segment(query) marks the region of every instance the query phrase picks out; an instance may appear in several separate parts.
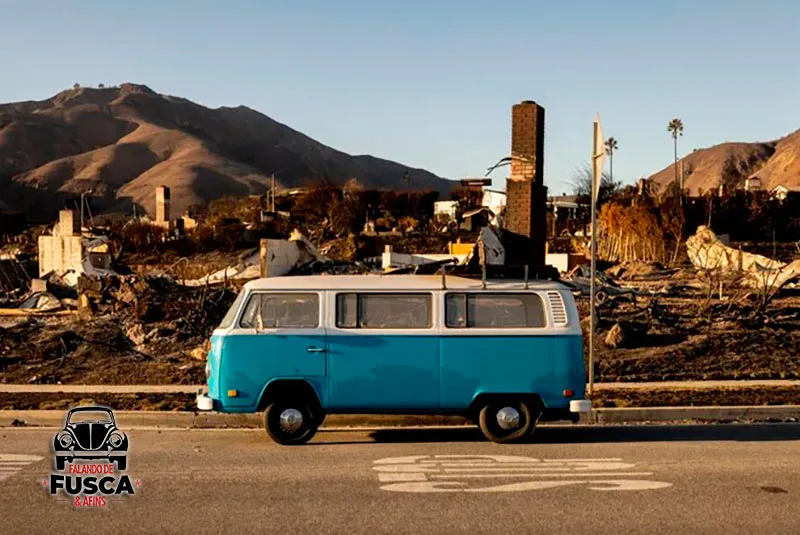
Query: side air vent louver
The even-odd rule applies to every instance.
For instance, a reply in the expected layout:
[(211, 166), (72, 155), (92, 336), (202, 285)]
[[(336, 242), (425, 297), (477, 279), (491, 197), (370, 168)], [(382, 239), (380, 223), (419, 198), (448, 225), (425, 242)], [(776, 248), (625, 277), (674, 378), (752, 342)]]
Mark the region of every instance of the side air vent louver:
[(567, 325), (568, 319), (563, 299), (559, 292), (555, 291), (549, 291), (547, 294), (550, 305), (552, 311), (554, 324), (557, 326), (563, 326)]

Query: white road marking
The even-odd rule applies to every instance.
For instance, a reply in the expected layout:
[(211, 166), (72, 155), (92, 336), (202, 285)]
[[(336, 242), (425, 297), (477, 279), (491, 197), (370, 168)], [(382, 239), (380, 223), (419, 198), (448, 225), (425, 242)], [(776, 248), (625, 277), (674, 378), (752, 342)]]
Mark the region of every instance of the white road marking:
[(526, 477), (534, 478), (532, 477), (605, 477), (610, 475), (619, 476), (642, 476), (653, 475), (653, 472), (627, 472), (611, 474), (601, 472), (597, 473), (507, 473), (485, 474), (433, 474), (428, 477), (439, 479), (450, 478), (460, 479), (469, 478)]
[(547, 463), (564, 463), (587, 462), (619, 462), (623, 460), (622, 458), (599, 458), (589, 459), (581, 458), (579, 459), (543, 459), (540, 461)]
[(39, 456), (18, 454), (0, 454), (0, 481), (10, 478), (13, 475), (22, 470), (29, 464), (43, 460), (44, 458)]
[(0, 454), (0, 462), (37, 462), (43, 459), (43, 457), (33, 455), (15, 454)]
[(453, 468), (443, 467), (444, 472), (461, 473), (484, 472), (505, 472), (514, 471), (537, 472), (571, 471), (571, 468), (547, 467), (522, 467), (518, 465), (515, 465), (507, 467), (497, 467), (496, 465), (492, 467), (479, 467)]
[[(625, 490), (652, 490), (670, 487), (672, 484), (667, 482), (640, 480), (595, 480), (590, 482), (592, 486), (588, 487), (592, 490), (602, 491)], [(608, 485), (608, 487), (598, 487), (599, 484)]]
[[(529, 491), (580, 485), (594, 491), (651, 490), (671, 487), (672, 483), (631, 478), (652, 476), (653, 472), (628, 471), (636, 464), (623, 462), (622, 458), (572, 459), (538, 459), (529, 457), (505, 455), (418, 455), (412, 456), (387, 458), (374, 461), (373, 468), (378, 474), (382, 490), (401, 492), (503, 492)], [(490, 480), (502, 480), (509, 478), (524, 478), (528, 481), (480, 486), (475, 485)]]

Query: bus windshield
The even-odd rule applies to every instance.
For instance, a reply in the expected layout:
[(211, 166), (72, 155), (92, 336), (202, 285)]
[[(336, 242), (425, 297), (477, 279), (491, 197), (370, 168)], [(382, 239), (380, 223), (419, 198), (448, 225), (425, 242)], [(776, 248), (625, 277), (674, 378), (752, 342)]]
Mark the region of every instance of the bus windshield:
[(244, 298), (245, 291), (243, 288), (239, 293), (234, 301), (223, 318), (221, 322), (218, 327), (220, 329), (224, 329), (228, 328), (232, 326), (235, 320), (236, 314), (239, 308), (241, 303)]

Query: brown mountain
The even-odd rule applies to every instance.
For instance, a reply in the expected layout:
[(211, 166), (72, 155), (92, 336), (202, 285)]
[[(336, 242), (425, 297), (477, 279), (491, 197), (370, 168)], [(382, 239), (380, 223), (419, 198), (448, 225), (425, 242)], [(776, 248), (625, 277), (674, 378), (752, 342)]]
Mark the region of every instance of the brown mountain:
[(145, 86), (127, 83), (113, 88), (77, 88), (61, 92), (49, 99), (0, 105), (0, 200), (14, 209), (25, 210), (33, 218), (48, 218), (82, 192), (92, 189), (92, 206), (97, 210), (130, 210), (133, 202), (154, 214), (154, 188), (161, 184), (171, 187), (173, 212), (178, 214), (190, 206), (228, 195), (239, 196), (263, 192), (270, 186), (269, 174), (278, 171), (277, 182), (282, 188), (305, 185), (324, 178), (340, 184), (352, 178), (368, 189), (430, 189), (449, 193), (453, 183), (424, 170), (367, 155), (354, 156), (330, 148), (289, 127), (245, 106), (211, 109), (182, 98), (158, 94)]
[[(746, 179), (750, 177), (758, 177), (763, 188), (769, 190), (781, 185), (791, 189), (800, 187), (800, 130), (776, 141), (761, 143), (725, 143), (708, 148), (695, 150), (680, 160), (678, 166), (679, 170), (683, 161), (684, 185), (692, 195), (718, 189), (722, 183), (732, 189), (743, 186)], [(675, 169), (673, 164), (648, 178), (662, 190), (675, 180)]]

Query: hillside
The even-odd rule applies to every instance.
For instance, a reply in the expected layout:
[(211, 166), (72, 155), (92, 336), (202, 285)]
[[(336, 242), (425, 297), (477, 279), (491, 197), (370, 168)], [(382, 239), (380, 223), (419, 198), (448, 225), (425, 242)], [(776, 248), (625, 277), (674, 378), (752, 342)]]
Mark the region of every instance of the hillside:
[[(383, 189), (431, 189), (447, 193), (453, 184), (431, 173), (372, 156), (353, 156), (331, 148), (246, 106), (211, 109), (182, 98), (158, 94), (146, 86), (127, 83), (115, 88), (78, 88), (64, 91), (46, 100), (0, 104), (0, 200), (15, 209), (25, 210), (33, 219), (50, 219), (66, 202), (91, 188), (94, 210), (130, 211), (133, 203), (154, 214), (154, 188), (161, 184), (171, 187), (173, 212), (177, 214), (191, 206), (227, 195), (240, 196), (264, 192), (269, 186), (271, 172), (278, 172), (277, 181), (282, 188), (306, 185), (325, 178), (340, 184), (353, 177), (364, 187)], [(410, 181), (402, 180), (407, 172)]]
[[(703, 149), (696, 150), (681, 159), (685, 175), (684, 184), (692, 196), (718, 188), (722, 183), (732, 189), (743, 186), (747, 177), (758, 177), (764, 189), (770, 190), (781, 184), (790, 188), (800, 188), (800, 130), (776, 141), (763, 143), (726, 143)], [(662, 190), (675, 180), (675, 170), (672, 164), (648, 178), (656, 185), (658, 190)]]

